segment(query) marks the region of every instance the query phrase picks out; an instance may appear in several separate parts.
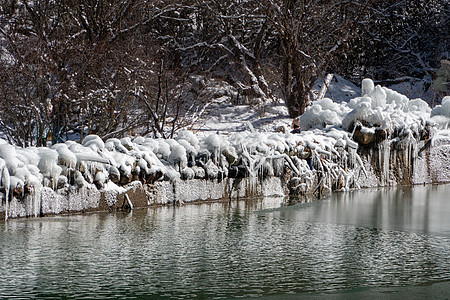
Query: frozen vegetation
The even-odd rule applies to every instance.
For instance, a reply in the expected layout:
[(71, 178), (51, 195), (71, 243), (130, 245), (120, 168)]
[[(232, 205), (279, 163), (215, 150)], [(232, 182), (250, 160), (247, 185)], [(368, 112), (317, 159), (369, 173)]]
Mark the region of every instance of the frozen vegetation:
[[(266, 132), (256, 131), (249, 122), (245, 131), (223, 134), (212, 133), (196, 135), (190, 131), (182, 131), (173, 139), (156, 139), (141, 137), (112, 138), (105, 141), (94, 135), (86, 136), (81, 144), (71, 141), (46, 148), (19, 148), (0, 140), (1, 211), (5, 212), (5, 216), (36, 215), (46, 213), (42, 198), (66, 198), (78, 193), (79, 197), (92, 197), (100, 192), (110, 195), (108, 205), (112, 205), (115, 197), (137, 182), (146, 193), (149, 203), (167, 203), (176, 201), (168, 196), (176, 197), (176, 188), (192, 182), (182, 193), (191, 193), (196, 189), (201, 193), (206, 181), (210, 183), (209, 189), (216, 187), (229, 190), (206, 198), (222, 198), (233, 194), (231, 190), (244, 180), (249, 190), (271, 178), (281, 178), (277, 188), (262, 193), (285, 193), (296, 194), (321, 193), (333, 190), (346, 190), (363, 187), (450, 181), (450, 141), (450, 97), (445, 97), (441, 104), (432, 109), (422, 99), (412, 99), (385, 87), (375, 86), (372, 80), (366, 78), (362, 83), (361, 96), (338, 103), (326, 98), (314, 102), (300, 118), (301, 134), (292, 134), (286, 129), (282, 132)], [(199, 193), (191, 198), (178, 196), (179, 201), (192, 201), (202, 199)], [(7, 213), (21, 205), (24, 212)], [(62, 207), (51, 211), (57, 213), (70, 209)], [(150, 197), (169, 197), (159, 202)], [(84, 210), (84, 205), (73, 209)], [(433, 168), (438, 170), (439, 175), (432, 172)]]

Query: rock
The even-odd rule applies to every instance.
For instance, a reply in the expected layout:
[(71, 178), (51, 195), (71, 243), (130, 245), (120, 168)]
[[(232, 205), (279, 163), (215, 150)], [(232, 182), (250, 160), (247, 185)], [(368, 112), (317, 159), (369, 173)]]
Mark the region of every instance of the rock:
[(286, 133), (287, 131), (287, 130), (285, 125), (281, 125), (275, 128), (275, 132), (282, 133)]
[(298, 177), (295, 177), (290, 180), (289, 181), (287, 185), (289, 192), (290, 195), (301, 195), (306, 194), (307, 190), (307, 186), (306, 183), (304, 183), (302, 179)]
[(125, 185), (131, 182), (132, 182), (132, 174), (121, 174), (120, 181), (118, 182), (122, 185)]
[(119, 170), (115, 167), (114, 166), (110, 166), (109, 171), (109, 179), (114, 183), (118, 183), (120, 180), (120, 174)]
[(204, 179), (206, 175), (205, 169), (201, 167), (197, 166), (193, 166), (192, 169), (193, 170), (195, 174), (195, 178), (198, 179)]
[(211, 155), (209, 151), (205, 149), (203, 149), (197, 154), (196, 159), (197, 162), (207, 163), (210, 159)]
[(181, 179), (184, 180), (189, 180), (194, 179), (195, 175), (194, 169), (187, 167), (181, 170)]
[(160, 170), (150, 170), (149, 174), (147, 174), (146, 181), (149, 184), (151, 184), (163, 178), (164, 177), (164, 173)]
[(92, 184), (94, 181), (93, 175), (89, 172), (84, 172), (83, 175), (84, 175), (84, 179), (90, 184)]
[(211, 161), (210, 161), (205, 165), (205, 169), (208, 179), (217, 179), (218, 177), (219, 172), (219, 168)]
[(33, 190), (35, 188), (34, 186), (26, 185), (24, 187), (24, 193), (26, 194), (30, 194)]
[(18, 186), (14, 188), (13, 189), (13, 197), (18, 198), (20, 198), (20, 200), (22, 196), (24, 191), (23, 186)]
[(225, 178), (227, 177), (227, 171), (225, 171), (221, 169), (219, 169), (218, 174), (218, 178), (217, 176), (218, 182), (220, 182)]
[(231, 178), (244, 178), (250, 176), (246, 167), (241, 165), (242, 166), (233, 166), (229, 168), (228, 173), (228, 177)]
[(84, 161), (78, 161), (76, 165), (76, 170), (80, 171), (82, 173), (86, 172), (86, 162)]
[(60, 175), (57, 182), (57, 189), (60, 189), (65, 188), (68, 183), (68, 178), (66, 176)]
[(222, 153), (225, 157), (227, 161), (230, 165), (232, 165), (238, 160), (238, 156), (234, 147), (228, 147), (222, 151)]
[(381, 142), (389, 137), (389, 130), (387, 129), (376, 128), (375, 131), (375, 139), (377, 143)]
[(353, 140), (357, 142), (358, 144), (367, 145), (375, 141), (375, 130), (364, 127), (360, 124), (357, 124), (355, 128), (353, 135)]

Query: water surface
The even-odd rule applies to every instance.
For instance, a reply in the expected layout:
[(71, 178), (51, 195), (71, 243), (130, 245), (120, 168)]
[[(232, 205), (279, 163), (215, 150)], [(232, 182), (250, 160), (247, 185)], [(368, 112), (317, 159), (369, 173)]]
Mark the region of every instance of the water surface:
[(125, 213), (60, 216), (37, 219), (10, 220), (5, 224), (0, 224), (0, 298), (138, 298), (142, 297), (183, 299), (200, 298), (239, 298), (262, 297), (270, 299), (332, 296), (337, 298), (390, 296), (415, 298), (430, 297), (446, 299), (450, 289), (450, 185), (361, 191), (335, 194), (326, 199), (312, 202), (292, 201), (290, 206), (283, 198), (268, 198), (175, 207), (159, 207)]

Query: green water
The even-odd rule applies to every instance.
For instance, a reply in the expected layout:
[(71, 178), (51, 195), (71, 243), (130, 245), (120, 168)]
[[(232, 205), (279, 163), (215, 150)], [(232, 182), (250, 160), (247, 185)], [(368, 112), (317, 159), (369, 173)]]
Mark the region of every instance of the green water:
[(267, 299), (330, 298), (427, 298), (448, 299), (450, 292), (450, 185), (362, 191), (335, 194), (326, 199), (312, 202), (291, 201), (289, 206), (281, 197), (174, 207), (160, 207), (126, 213), (61, 216), (36, 219), (9, 220), (6, 224), (0, 224), (0, 298), (92, 299), (119, 298), (182, 299), (241, 298), (262, 297)]

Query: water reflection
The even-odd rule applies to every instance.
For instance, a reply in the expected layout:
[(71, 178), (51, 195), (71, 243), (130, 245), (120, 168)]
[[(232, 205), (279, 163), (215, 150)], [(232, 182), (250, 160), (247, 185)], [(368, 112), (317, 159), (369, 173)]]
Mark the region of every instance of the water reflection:
[(425, 233), (437, 233), (446, 235), (450, 235), (450, 221), (448, 217), (450, 213), (450, 201), (447, 200), (450, 189), (447, 184), (446, 186), (418, 186), (413, 189), (406, 187), (399, 187), (395, 189), (366, 190), (355, 192), (333, 194), (329, 199), (315, 203), (308, 208), (302, 207), (299, 217), (306, 220), (333, 223), (356, 225), (386, 229), (415, 231)]
[(13, 220), (0, 226), (0, 295), (5, 298), (18, 297), (33, 297), (106, 298), (151, 296), (161, 298), (226, 298), (348, 291), (359, 291), (363, 288), (378, 288), (420, 285), (450, 280), (450, 221), (446, 216), (450, 215), (450, 203), (447, 199), (450, 185), (409, 188), (387, 189), (335, 194), (324, 200), (309, 202), (303, 199), (288, 207), (281, 197), (174, 207), (161, 207), (135, 211), (128, 214), (101, 214), (21, 220)]

